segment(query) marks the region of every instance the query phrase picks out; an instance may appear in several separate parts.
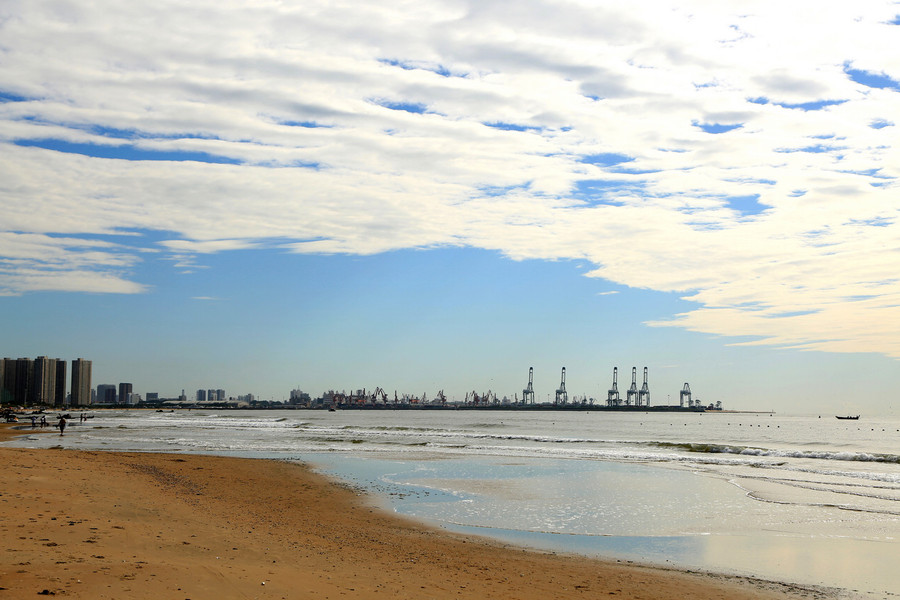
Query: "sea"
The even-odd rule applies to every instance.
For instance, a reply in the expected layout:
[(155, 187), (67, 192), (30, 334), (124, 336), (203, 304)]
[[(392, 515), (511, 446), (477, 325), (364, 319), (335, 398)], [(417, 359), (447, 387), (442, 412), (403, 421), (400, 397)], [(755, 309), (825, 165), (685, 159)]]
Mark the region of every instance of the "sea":
[(82, 423), (74, 412), (65, 436), (26, 434), (10, 443), (21, 447), (214, 454), (301, 462), (370, 494), (387, 509), (448, 530), (489, 537), (517, 545), (621, 561), (745, 576), (815, 588), (846, 598), (886, 598), (900, 594), (900, 573), (895, 564), (900, 555), (900, 417), (838, 420), (834, 415), (785, 416), (776, 414), (720, 412), (692, 413), (664, 412), (429, 410), (178, 410), (170, 413), (139, 410), (100, 410)]

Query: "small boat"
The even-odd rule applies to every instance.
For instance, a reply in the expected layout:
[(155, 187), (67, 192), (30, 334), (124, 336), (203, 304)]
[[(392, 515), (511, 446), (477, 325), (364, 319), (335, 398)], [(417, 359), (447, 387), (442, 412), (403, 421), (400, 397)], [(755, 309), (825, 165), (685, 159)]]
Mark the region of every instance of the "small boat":
[(836, 419), (843, 420), (858, 420), (860, 417), (860, 415), (852, 416), (847, 415), (849, 416), (836, 416)]

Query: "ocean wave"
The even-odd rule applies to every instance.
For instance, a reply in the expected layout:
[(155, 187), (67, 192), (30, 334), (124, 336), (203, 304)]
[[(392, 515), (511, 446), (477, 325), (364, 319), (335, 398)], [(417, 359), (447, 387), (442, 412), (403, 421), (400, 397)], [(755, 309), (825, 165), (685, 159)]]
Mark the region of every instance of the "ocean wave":
[(877, 453), (846, 451), (807, 450), (780, 450), (745, 446), (709, 443), (690, 443), (654, 442), (653, 445), (663, 448), (670, 448), (693, 453), (730, 454), (746, 456), (809, 459), (900, 464), (900, 455), (884, 453)]
[[(432, 428), (406, 426), (375, 426), (366, 428), (371, 431), (382, 432), (397, 432), (430, 433), (439, 432), (443, 430)], [(358, 428), (358, 426), (347, 426), (347, 428)]]

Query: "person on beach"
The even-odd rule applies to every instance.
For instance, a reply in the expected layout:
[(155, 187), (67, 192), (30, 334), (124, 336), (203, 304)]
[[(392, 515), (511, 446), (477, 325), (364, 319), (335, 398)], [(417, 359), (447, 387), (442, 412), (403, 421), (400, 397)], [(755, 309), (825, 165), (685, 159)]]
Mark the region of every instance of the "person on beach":
[(32, 428), (36, 428), (36, 416), (33, 415), (30, 417), (31, 419)]
[(46, 427), (48, 424), (45, 416), (42, 415), (41, 418), (40, 422), (40, 426), (42, 429)]
[(64, 430), (66, 426), (66, 421), (65, 417), (61, 415), (59, 418), (58, 427), (60, 431), (60, 436), (64, 435)]

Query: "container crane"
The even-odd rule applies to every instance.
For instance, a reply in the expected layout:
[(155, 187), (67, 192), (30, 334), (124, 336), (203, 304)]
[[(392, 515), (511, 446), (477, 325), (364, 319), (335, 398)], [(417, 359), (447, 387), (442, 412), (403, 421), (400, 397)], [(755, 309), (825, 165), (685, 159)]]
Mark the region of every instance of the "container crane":
[(562, 367), (560, 388), (556, 390), (555, 404), (567, 404), (568, 399), (566, 390), (565, 386), (566, 368)]
[(607, 406), (616, 406), (620, 405), (621, 401), (619, 393), (617, 386), (617, 367), (614, 366), (612, 387), (608, 391)]
[(633, 367), (632, 372), (632, 380), (631, 385), (626, 394), (626, 406), (636, 405), (638, 401), (638, 391), (636, 383), (636, 379), (637, 375), (636, 367)]
[(528, 382), (527, 387), (523, 391), (523, 398), (522, 403), (527, 404), (529, 403), (534, 404), (533, 375), (533, 367), (529, 368)]
[(686, 381), (680, 393), (680, 406), (685, 406), (685, 399), (687, 402), (687, 406), (690, 407), (692, 406), (692, 394), (688, 383)]
[(650, 405), (650, 393), (648, 383), (648, 369), (645, 365), (643, 373), (643, 384), (638, 397), (638, 405), (641, 405), (649, 407)]

